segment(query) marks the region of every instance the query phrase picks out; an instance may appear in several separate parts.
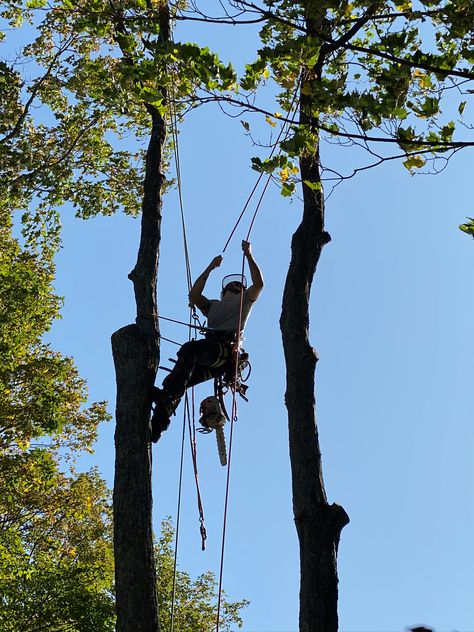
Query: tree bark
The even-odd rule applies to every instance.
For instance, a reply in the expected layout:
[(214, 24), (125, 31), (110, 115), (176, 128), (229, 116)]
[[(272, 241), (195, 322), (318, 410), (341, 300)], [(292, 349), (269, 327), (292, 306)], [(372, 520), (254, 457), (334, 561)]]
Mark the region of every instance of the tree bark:
[[(288, 414), (290, 459), (292, 476), (293, 508), (300, 549), (300, 601), (299, 632), (334, 632), (338, 630), (338, 616), (337, 607), (338, 595), (337, 552), (341, 529), (350, 521), (345, 510), (337, 504), (328, 505), (322, 472), (321, 457), (315, 411), (315, 372), (318, 356), (309, 343), (309, 298), (314, 275), (323, 248), (331, 239), (324, 227), (324, 197), (320, 177), (319, 144), (317, 140), (314, 151), (304, 153), (300, 160), (301, 178), (303, 182), (303, 218), (292, 239), (292, 255), (284, 290), (280, 323), (287, 371), (286, 393), (285, 398)], [(300, 108), (300, 123), (317, 131), (316, 126), (312, 126), (311, 101), (311, 84), (318, 78), (307, 72), (301, 85)], [(319, 184), (322, 188), (315, 190), (305, 185), (305, 181)]]
[(136, 323), (123, 327), (112, 335), (112, 347), (116, 373), (117, 391), (115, 444), (116, 452), (113, 502), (114, 510), (114, 542), (117, 620), (116, 632), (158, 632), (159, 628), (156, 587), (156, 578), (153, 542), (152, 513), (150, 422), (151, 392), (159, 363), (159, 329), (157, 315), (156, 284), (161, 232), (161, 190), (163, 179), (161, 172), (163, 148), (165, 140), (165, 122), (154, 108), (149, 106), (152, 123), (151, 136), (147, 152), (141, 227), (141, 237), (136, 266), (128, 277), (133, 281), (137, 311)]

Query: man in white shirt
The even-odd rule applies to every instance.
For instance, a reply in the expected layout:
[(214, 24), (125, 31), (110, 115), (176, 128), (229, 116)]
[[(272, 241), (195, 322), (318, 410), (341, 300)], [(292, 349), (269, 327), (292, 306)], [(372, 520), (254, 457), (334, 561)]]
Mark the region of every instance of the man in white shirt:
[(242, 248), (249, 266), (252, 284), (246, 289), (245, 279), (238, 275), (224, 278), (222, 291), (220, 300), (206, 298), (203, 293), (206, 282), (211, 272), (222, 264), (222, 256), (216, 256), (194, 283), (189, 295), (190, 302), (198, 308), (208, 320), (206, 335), (204, 339), (190, 341), (184, 344), (177, 353), (178, 359), (172, 371), (163, 381), (162, 389), (155, 388), (153, 395), (155, 406), (152, 418), (152, 441), (157, 442), (162, 432), (168, 428), (171, 415), (177, 407), (187, 388), (222, 374), (231, 357), (233, 343), (237, 341), (240, 321), (240, 334), (244, 328), (254, 303), (259, 296), (264, 286), (262, 274), (252, 255), (250, 242), (242, 241)]

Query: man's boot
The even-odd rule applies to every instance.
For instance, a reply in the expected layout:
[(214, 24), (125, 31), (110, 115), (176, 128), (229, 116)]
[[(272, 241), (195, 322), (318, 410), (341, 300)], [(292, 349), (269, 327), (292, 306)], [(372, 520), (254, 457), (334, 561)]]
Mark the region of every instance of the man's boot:
[(161, 389), (154, 387), (153, 394), (153, 399), (155, 406), (151, 421), (151, 439), (155, 444), (159, 439), (163, 431), (168, 429), (170, 422), (170, 416), (173, 414), (186, 390), (186, 386), (193, 372), (196, 362), (196, 358), (192, 351), (192, 347), (190, 342), (183, 346), (178, 354), (178, 359), (173, 369), (163, 381), (163, 388)]
[(151, 442), (156, 443), (159, 439), (163, 431), (166, 431), (170, 423), (170, 416), (173, 414), (179, 403), (179, 399), (174, 398), (165, 390), (154, 387), (153, 392), (153, 399), (155, 406), (151, 420)]

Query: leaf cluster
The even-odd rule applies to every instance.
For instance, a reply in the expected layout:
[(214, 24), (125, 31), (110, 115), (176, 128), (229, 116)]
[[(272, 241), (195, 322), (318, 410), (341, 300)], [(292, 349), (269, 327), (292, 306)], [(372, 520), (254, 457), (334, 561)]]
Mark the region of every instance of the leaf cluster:
[[(404, 166), (411, 171), (421, 168), (429, 159), (453, 149), (458, 129), (466, 130), (462, 119), (470, 91), (467, 85), (474, 77), (472, 70), (472, 39), (474, 32), (474, 10), (470, 0), (430, 0), (413, 7), (411, 1), (341, 1), (311, 0), (295, 3), (284, 0), (265, 0), (261, 13), (266, 19), (260, 35), (263, 44), (254, 63), (248, 64), (240, 85), (254, 92), (263, 81), (273, 80), (281, 89), (276, 98), (289, 119), (294, 106), (294, 93), (299, 92), (300, 125), (305, 129), (309, 124), (312, 135), (310, 143), (302, 142), (298, 134), (280, 144), (282, 151), (291, 157), (303, 157), (310, 151), (316, 152), (321, 140), (360, 145), (382, 160), (397, 145), (405, 154)], [(259, 12), (256, 4), (242, 3), (254, 12)]]

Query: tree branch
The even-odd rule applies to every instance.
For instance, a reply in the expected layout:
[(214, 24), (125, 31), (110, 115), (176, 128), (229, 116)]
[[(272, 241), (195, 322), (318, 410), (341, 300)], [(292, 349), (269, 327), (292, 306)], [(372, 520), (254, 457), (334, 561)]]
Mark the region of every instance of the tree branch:
[(30, 108), (34, 101), (41, 87), (50, 76), (58, 60), (67, 49), (71, 43), (72, 43), (78, 38), (75, 36), (71, 36), (59, 49), (48, 66), (45, 73), (34, 85), (31, 90), (30, 96), (23, 108), (23, 110), (12, 130), (1, 139), (0, 140), (0, 144), (6, 143), (16, 136), (19, 132), (23, 123), (28, 115)]
[(39, 173), (47, 168), (56, 166), (68, 158), (74, 150), (82, 137), (91, 129), (95, 126), (105, 113), (101, 113), (101, 114), (93, 118), (77, 135), (69, 147), (60, 157), (55, 160), (50, 160), (46, 161), (29, 173), (22, 174), (11, 180), (12, 184), (26, 179), (35, 177)]
[[(393, 17), (408, 17), (414, 13), (418, 16), (418, 12), (407, 12), (392, 14), (385, 16), (374, 16), (373, 12), (376, 8), (378, 4), (374, 4), (362, 17), (357, 18), (356, 23), (344, 34), (337, 40), (332, 39), (319, 30), (314, 31), (314, 34), (324, 42), (328, 47), (324, 52), (333, 52), (341, 48), (369, 54), (385, 59), (389, 61), (414, 68), (419, 68), (437, 74), (443, 74), (447, 76), (455, 76), (471, 80), (474, 80), (474, 73), (459, 69), (449, 69), (437, 67), (423, 62), (415, 62), (411, 60), (397, 57), (393, 55), (373, 48), (369, 48), (350, 44), (349, 40), (355, 35), (365, 23), (374, 19), (380, 20), (385, 18), (390, 19)], [(238, 2), (243, 6), (250, 8), (254, 11), (260, 13), (260, 19), (247, 23), (254, 23), (269, 20), (277, 21), (303, 33), (308, 35), (308, 29), (304, 26), (283, 18), (272, 12), (253, 3), (245, 1)], [(209, 20), (217, 23), (221, 22), (220, 18)], [(433, 13), (440, 13), (439, 12), (426, 12), (427, 16)], [(199, 21), (208, 21), (205, 16)], [(190, 18), (180, 18), (176, 15), (176, 19), (192, 19)], [(244, 23), (242, 20), (238, 23)]]
[[(228, 97), (217, 95), (210, 97), (197, 97), (194, 99), (202, 103), (217, 102), (224, 102), (237, 107), (241, 107), (244, 110), (266, 115), (280, 122), (288, 122), (293, 123), (292, 119), (285, 117), (276, 117), (274, 112), (269, 111), (249, 103)], [(400, 144), (400, 140), (396, 138), (387, 138), (347, 132), (336, 131), (318, 122), (314, 122), (314, 126), (318, 129), (334, 136), (351, 139), (356, 139), (370, 142)], [(409, 145), (438, 148), (439, 147), (450, 149), (468, 147), (474, 146), (474, 141), (439, 141), (417, 140), (403, 140), (403, 145)]]

